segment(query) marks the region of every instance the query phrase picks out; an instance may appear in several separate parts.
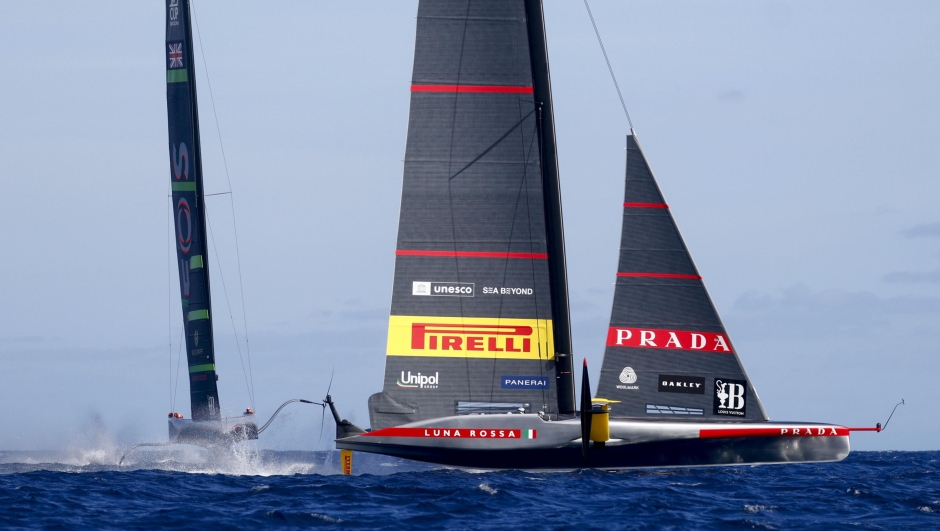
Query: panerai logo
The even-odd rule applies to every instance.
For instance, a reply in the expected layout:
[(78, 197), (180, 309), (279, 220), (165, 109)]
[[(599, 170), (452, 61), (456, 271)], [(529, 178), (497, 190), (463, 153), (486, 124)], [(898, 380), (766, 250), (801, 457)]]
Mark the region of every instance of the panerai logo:
[(398, 387), (405, 388), (409, 388), (434, 389), (438, 387), (439, 381), (439, 373), (435, 372), (434, 376), (423, 375), (419, 372), (413, 375), (410, 371), (402, 371), (400, 379), (397, 382)]
[(635, 371), (630, 367), (625, 367), (622, 371), (619, 377), (619, 381), (625, 385), (616, 385), (616, 389), (631, 390), (637, 390), (640, 388), (636, 385), (629, 385), (634, 383), (637, 381), (638, 377)]
[(412, 294), (415, 296), (441, 296), (470, 297), (474, 297), (474, 283), (441, 282), (415, 281), (413, 284), (413, 290)]
[(746, 402), (747, 380), (715, 379), (714, 393), (713, 412), (716, 415), (738, 416), (742, 417), (746, 415)]

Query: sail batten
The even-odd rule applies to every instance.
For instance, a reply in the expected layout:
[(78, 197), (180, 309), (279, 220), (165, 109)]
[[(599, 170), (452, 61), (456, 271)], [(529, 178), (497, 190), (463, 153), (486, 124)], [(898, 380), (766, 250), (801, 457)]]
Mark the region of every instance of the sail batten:
[(680, 414), (697, 421), (767, 420), (766, 414), (731, 342), (634, 135), (627, 136), (627, 158), (620, 253), (616, 275), (615, 292), (597, 395), (622, 401), (614, 410), (617, 416), (644, 418)]
[(220, 410), (216, 377), (211, 311), (210, 281), (207, 268), (206, 249), (207, 241), (202, 166), (197, 102), (195, 82), (193, 43), (188, 0), (166, 0), (166, 23), (167, 97), (170, 173), (178, 265), (188, 366), (192, 420), (200, 421), (220, 419)]
[(418, 12), (410, 110), (383, 392), (369, 398), (372, 429), (461, 413), (457, 404), (475, 402), (522, 404), (531, 412), (558, 413), (556, 370), (558, 337), (568, 338), (567, 313), (559, 320), (557, 295), (552, 272), (558, 246), (552, 239), (557, 198), (547, 197), (545, 182), (545, 136), (540, 124), (550, 100), (540, 100), (539, 83), (531, 58), (527, 0), (420, 0)]

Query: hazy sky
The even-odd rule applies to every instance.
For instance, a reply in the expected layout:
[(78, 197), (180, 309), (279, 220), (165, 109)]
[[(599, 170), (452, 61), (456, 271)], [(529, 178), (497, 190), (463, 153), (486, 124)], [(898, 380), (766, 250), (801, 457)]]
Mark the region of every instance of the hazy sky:
[[(592, 0), (593, 9), (643, 148), (702, 275), (771, 419), (870, 425), (884, 420), (897, 400), (906, 399), (886, 433), (852, 435), (855, 449), (940, 449), (940, 208), (940, 102), (940, 4), (933, 2), (648, 2)], [(117, 444), (165, 439), (181, 322), (176, 269), (169, 270), (168, 176), (163, 7), (161, 1), (34, 2), (5, 2), (0, 24), (0, 151), (3, 206), (0, 210), (0, 427), (0, 449), (62, 448), (87, 444), (98, 429)], [(283, 399), (322, 397), (334, 367), (333, 395), (345, 416), (367, 426), (366, 398), (381, 388), (408, 111), (416, 1), (258, 2), (195, 0), (196, 11), (234, 194), (257, 409), (263, 421)], [(599, 371), (617, 264), (627, 126), (581, 0), (545, 0), (566, 231), (575, 351)], [(250, 404), (230, 321), (245, 346), (229, 196), (207, 199), (218, 255), (211, 253), (221, 404), (231, 414)], [(206, 190), (211, 193), (228, 191), (203, 62), (196, 48)], [(298, 407), (263, 435), (267, 448), (317, 449), (320, 408)], [(180, 379), (175, 410), (189, 414), (186, 377)]]

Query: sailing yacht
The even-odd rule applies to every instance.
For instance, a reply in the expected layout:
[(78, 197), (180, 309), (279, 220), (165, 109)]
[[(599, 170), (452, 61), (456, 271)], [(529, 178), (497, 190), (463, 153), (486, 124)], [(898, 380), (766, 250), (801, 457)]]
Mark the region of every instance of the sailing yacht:
[(626, 173), (622, 233), (615, 292), (597, 396), (592, 398), (584, 361), (581, 404), (576, 404), (562, 213), (546, 40), (541, 0), (419, 0), (410, 111), (383, 390), (369, 397), (370, 432), (338, 421), (336, 445), (340, 449), (384, 454), (440, 464), (476, 468), (567, 469), (585, 467), (616, 468), (839, 461), (850, 453), (849, 428), (830, 424), (771, 422), (718, 315), (633, 132), (626, 139)]
[(166, 0), (166, 71), (170, 174), (176, 243), (176, 250), (186, 347), (191, 409), (191, 419), (174, 412), (169, 415), (169, 442), (208, 444), (258, 438), (258, 430), (251, 408), (243, 416), (222, 418), (217, 384), (207, 249), (206, 216), (193, 50), (193, 39), (188, 0)]

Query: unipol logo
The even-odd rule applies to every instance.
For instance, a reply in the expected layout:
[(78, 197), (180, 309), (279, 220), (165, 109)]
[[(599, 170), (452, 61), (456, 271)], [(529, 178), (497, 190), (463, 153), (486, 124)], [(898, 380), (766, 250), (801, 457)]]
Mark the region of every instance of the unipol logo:
[(747, 380), (719, 379), (715, 379), (713, 410), (714, 415), (738, 416), (742, 417), (746, 415), (746, 400)]
[(419, 372), (413, 375), (411, 371), (406, 372), (402, 370), (400, 379), (397, 382), (398, 387), (403, 388), (415, 388), (426, 389), (424, 388), (437, 389), (439, 382), (439, 373), (435, 372), (434, 376), (423, 375)]
[(412, 323), (411, 346), (412, 350), (475, 351), (496, 353), (503, 352), (526, 353), (532, 352), (533, 327), (517, 325), (476, 325)]
[(617, 327), (609, 327), (606, 346), (621, 347), (702, 351), (730, 354), (734, 353), (725, 334), (709, 332), (698, 332), (678, 330), (648, 329)]

